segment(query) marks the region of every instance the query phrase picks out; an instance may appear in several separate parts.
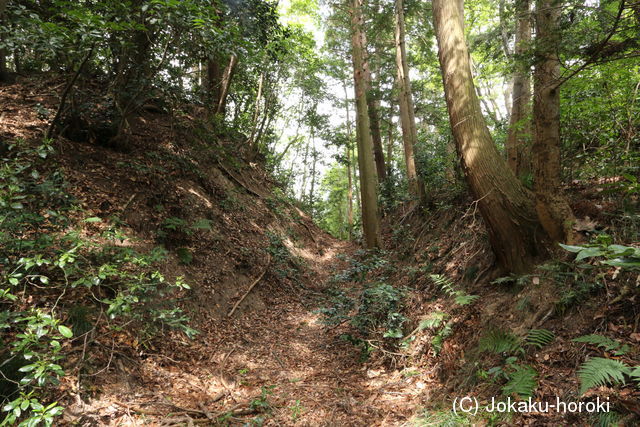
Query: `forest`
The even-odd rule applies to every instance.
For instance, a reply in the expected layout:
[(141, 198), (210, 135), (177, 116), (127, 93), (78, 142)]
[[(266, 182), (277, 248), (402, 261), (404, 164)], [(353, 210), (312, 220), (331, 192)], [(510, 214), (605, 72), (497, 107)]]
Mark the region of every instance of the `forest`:
[(0, 426), (285, 426), (631, 426), (640, 424), (640, 168), (640, 1), (623, 0), (0, 0)]

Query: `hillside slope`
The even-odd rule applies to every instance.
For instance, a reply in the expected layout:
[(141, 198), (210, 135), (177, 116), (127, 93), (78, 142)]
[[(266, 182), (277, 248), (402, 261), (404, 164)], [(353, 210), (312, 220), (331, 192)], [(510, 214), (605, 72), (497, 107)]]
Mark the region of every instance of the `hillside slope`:
[[(73, 297), (64, 299), (58, 316), (80, 334), (65, 345), (65, 378), (53, 397), (67, 407), (63, 415), (65, 422), (100, 425), (132, 423), (135, 418), (153, 419), (183, 422), (190, 417), (237, 416), (252, 416), (276, 410), (275, 419), (290, 420), (294, 409), (299, 418), (310, 412), (301, 405), (296, 391), (313, 388), (316, 404), (329, 411), (325, 399), (333, 399), (331, 384), (346, 384), (358, 352), (322, 332), (311, 303), (321, 288), (336, 254), (352, 248), (319, 230), (305, 214), (282, 197), (259, 164), (245, 162), (237, 151), (238, 141), (223, 142), (200, 122), (187, 114), (178, 119), (164, 113), (145, 111), (137, 117), (127, 151), (90, 140), (78, 142), (62, 137), (55, 142), (55, 153), (42, 163), (29, 163), (41, 178), (56, 173), (68, 200), (67, 223), (60, 235), (75, 229), (84, 241), (103, 247), (127, 248), (145, 254), (162, 253), (155, 265), (169, 283), (180, 277), (189, 286), (172, 299), (189, 319), (185, 332), (199, 331), (190, 339), (183, 331), (164, 327), (148, 333), (142, 320), (132, 317), (123, 322), (106, 320), (105, 311), (112, 307), (103, 303), (119, 289), (99, 286), (73, 290)], [(25, 80), (0, 88), (0, 135), (8, 151), (2, 154), (17, 161), (19, 155), (40, 146), (56, 97), (48, 94), (51, 81)], [(65, 289), (53, 287), (33, 291), (33, 296), (43, 308), (51, 307)], [(323, 412), (315, 412), (316, 420), (330, 417)], [(42, 209), (34, 202), (27, 206), (35, 211)], [(81, 324), (88, 324), (89, 331), (82, 331)], [(346, 410), (347, 416), (361, 417)]]

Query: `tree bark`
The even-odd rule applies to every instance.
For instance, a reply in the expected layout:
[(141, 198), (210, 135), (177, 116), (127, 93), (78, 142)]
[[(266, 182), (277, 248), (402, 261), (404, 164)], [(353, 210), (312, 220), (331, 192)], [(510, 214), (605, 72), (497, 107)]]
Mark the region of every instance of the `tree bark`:
[[(5, 81), (8, 75), (7, 71), (6, 62), (6, 53), (5, 49), (0, 49), (0, 82)], [(9, 0), (0, 0), (0, 24), (3, 20), (3, 15), (6, 9)]]
[(531, 142), (533, 130), (531, 120), (531, 86), (530, 71), (528, 62), (522, 63), (522, 57), (529, 47), (531, 40), (531, 31), (529, 5), (529, 0), (516, 0), (516, 10), (515, 69), (513, 76), (512, 105), (507, 139), (505, 145), (508, 163), (512, 171), (520, 178), (525, 177), (531, 173)]
[(217, 105), (216, 104), (215, 114), (220, 115), (224, 115), (226, 111), (226, 103), (229, 90), (233, 76), (235, 72), (238, 61), (237, 55), (231, 53), (230, 57), (229, 62), (223, 74), (220, 86), (219, 97)]
[(560, 3), (556, 0), (536, 0), (536, 59), (534, 75), (534, 96), (533, 109), (535, 132), (532, 150), (532, 164), (534, 180), (535, 204), (540, 221), (550, 238), (554, 241), (571, 243), (573, 239), (573, 224), (575, 220), (572, 211), (562, 193), (561, 185), (560, 138), (560, 88), (557, 84), (560, 77), (560, 63), (556, 51), (557, 47), (561, 41), (559, 35)]
[(396, 54), (397, 81), (399, 97), (399, 106), (403, 140), (405, 163), (406, 167), (409, 191), (413, 196), (421, 202), (425, 201), (425, 193), (424, 186), (417, 174), (415, 163), (414, 148), (417, 142), (417, 131), (415, 121), (415, 113), (408, 67), (406, 56), (404, 12), (402, 0), (395, 0), (396, 16), (396, 25), (395, 32)]
[(482, 113), (473, 83), (469, 55), (465, 41), (463, 27), (463, 10), (459, 1), (433, 0), (434, 25), (439, 47), (439, 57), (451, 126), (468, 185), (487, 227), (489, 240), (498, 262), (506, 271), (518, 273), (528, 271), (539, 254), (539, 241), (542, 231), (538, 223), (531, 195), (510, 170), (493, 142)]
[(352, 32), (351, 42), (352, 46), (352, 56), (354, 71), (354, 84), (355, 90), (357, 127), (356, 128), (358, 153), (358, 160), (360, 172), (360, 186), (362, 209), (362, 220), (365, 243), (368, 249), (377, 248), (382, 246), (380, 231), (377, 194), (376, 171), (373, 156), (373, 144), (370, 127), (366, 93), (367, 89), (365, 74), (367, 70), (364, 58), (363, 31), (362, 0), (352, 0), (351, 18)]
[(207, 88), (209, 111), (215, 112), (221, 101), (223, 70), (220, 66), (219, 60), (214, 58), (210, 58), (207, 63)]
[(315, 193), (316, 173), (316, 166), (318, 155), (318, 153), (315, 148), (315, 136), (312, 129), (311, 142), (312, 140), (312, 152), (311, 154), (312, 158), (311, 179), (311, 183), (308, 202), (309, 204), (309, 212), (312, 219), (313, 217), (313, 210)]
[[(368, 114), (373, 147), (374, 157), (378, 181), (381, 183), (386, 179), (386, 173), (384, 155), (382, 145), (382, 140), (380, 128), (379, 112), (379, 102), (374, 95), (372, 91), (373, 87), (371, 72), (368, 60), (366, 32), (363, 29), (360, 34), (361, 40), (363, 63), (363, 77), (365, 84), (366, 91), (367, 109)], [(364, 29), (364, 16), (362, 19)]]
[(343, 86), (345, 94), (346, 122), (347, 143), (345, 147), (346, 155), (346, 169), (348, 181), (347, 196), (347, 214), (348, 236), (348, 240), (352, 240), (354, 218), (353, 217), (353, 185), (351, 171), (352, 164), (351, 147), (352, 136), (351, 127), (350, 116), (349, 101), (346, 84), (344, 81)]
[(252, 121), (252, 130), (249, 139), (249, 145), (251, 149), (256, 149), (254, 141), (256, 133), (258, 126), (258, 120), (260, 112), (260, 101), (262, 97), (264, 82), (264, 72), (262, 72), (259, 77), (258, 84), (257, 92), (254, 105), (254, 113)]

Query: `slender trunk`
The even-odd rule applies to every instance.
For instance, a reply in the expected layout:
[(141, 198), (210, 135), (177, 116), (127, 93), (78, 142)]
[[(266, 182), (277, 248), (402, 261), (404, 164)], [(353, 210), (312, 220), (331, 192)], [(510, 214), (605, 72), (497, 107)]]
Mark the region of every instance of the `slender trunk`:
[(305, 151), (303, 159), (303, 175), (302, 180), (301, 191), (300, 200), (304, 202), (305, 195), (306, 191), (307, 179), (307, 170), (309, 150), (309, 144), (308, 141), (305, 147)]
[[(6, 49), (0, 49), (0, 82), (5, 81), (8, 77), (7, 69), (6, 64)], [(2, 23), (4, 13), (8, 4), (8, 0), (0, 0), (0, 23)]]
[(348, 236), (348, 240), (352, 240), (353, 222), (354, 224), (353, 213), (353, 185), (351, 171), (352, 162), (351, 149), (352, 137), (350, 117), (349, 101), (346, 84), (344, 81), (343, 86), (345, 94), (346, 122), (347, 142), (345, 146), (346, 156), (346, 169), (348, 181), (347, 196), (347, 214)]
[(231, 53), (230, 57), (229, 62), (226, 68), (222, 77), (220, 93), (219, 94), (219, 98), (215, 112), (215, 114), (219, 114), (224, 115), (226, 111), (226, 105), (228, 93), (236, 68), (238, 60), (237, 55)]
[(572, 211), (562, 193), (561, 187), (560, 138), (560, 88), (557, 84), (560, 74), (560, 63), (556, 51), (557, 47), (561, 41), (559, 35), (559, 22), (561, 10), (557, 0), (536, 0), (536, 61), (534, 75), (534, 95), (533, 110), (535, 131), (532, 149), (532, 162), (536, 208), (541, 224), (553, 241), (572, 242), (573, 238), (572, 226), (575, 221)]
[(389, 112), (388, 127), (387, 131), (386, 162), (387, 176), (391, 177), (393, 169), (393, 147), (394, 139), (393, 141), (394, 133), (394, 125), (393, 121), (394, 107), (392, 103)]
[(258, 125), (258, 119), (260, 112), (260, 101), (262, 97), (263, 88), (264, 80), (264, 72), (259, 75), (258, 87), (254, 107), (254, 113), (252, 121), (252, 127), (251, 134), (249, 140), (249, 144), (251, 148), (255, 149), (254, 140)]
[(312, 130), (311, 140), (312, 138), (312, 159), (311, 180), (311, 184), (309, 196), (309, 209), (310, 215), (313, 219), (313, 211), (315, 191), (316, 173), (316, 165), (318, 154), (315, 148), (315, 136)]
[(366, 32), (363, 30), (360, 35), (362, 48), (363, 60), (363, 77), (365, 85), (366, 95), (367, 109), (372, 140), (374, 157), (378, 181), (382, 183), (386, 177), (385, 163), (382, 145), (382, 141), (380, 129), (379, 110), (379, 102), (374, 95), (373, 90), (372, 76), (368, 60)]
[(516, 68), (513, 75), (512, 105), (508, 135), (505, 145), (508, 163), (511, 169), (520, 179), (531, 173), (531, 138), (532, 134), (531, 111), (531, 83), (529, 66), (526, 60), (522, 65), (522, 57), (529, 47), (531, 40), (531, 31), (529, 5), (529, 0), (516, 0), (516, 38), (515, 42)]
[(406, 56), (404, 13), (402, 0), (396, 0), (395, 4), (396, 12), (396, 25), (395, 32), (396, 54), (397, 81), (399, 92), (399, 103), (401, 124), (402, 128), (405, 162), (410, 193), (421, 202), (425, 201), (425, 192), (423, 184), (418, 177), (415, 164), (414, 149), (417, 142), (417, 133), (415, 121), (415, 115), (410, 83), (408, 66)]
[(481, 111), (480, 104), (473, 84), (469, 55), (465, 41), (463, 27), (463, 10), (458, 1), (442, 0), (433, 0), (434, 25), (439, 47), (438, 54), (441, 66), (446, 99), (451, 126), (467, 183), (477, 206), (486, 224), (490, 243), (498, 262), (506, 271), (519, 273), (529, 270), (538, 254), (540, 231), (531, 195), (510, 170), (494, 144)]
[(362, 0), (352, 0), (351, 20), (352, 28), (352, 52), (357, 118), (357, 132), (358, 160), (360, 172), (360, 187), (362, 207), (361, 211), (364, 236), (367, 248), (378, 248), (382, 246), (380, 231), (377, 197), (376, 171), (373, 156), (373, 143), (371, 135), (366, 95), (367, 91), (366, 80), (364, 76), (366, 72), (364, 58), (363, 31)]

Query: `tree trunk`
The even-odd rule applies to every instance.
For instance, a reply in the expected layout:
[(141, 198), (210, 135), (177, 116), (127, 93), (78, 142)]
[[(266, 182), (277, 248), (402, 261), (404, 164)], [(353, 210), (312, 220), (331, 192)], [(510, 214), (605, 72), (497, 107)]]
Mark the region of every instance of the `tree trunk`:
[[(7, 74), (6, 59), (6, 53), (5, 49), (0, 49), (0, 82), (5, 81), (7, 78), (8, 72)], [(0, 24), (3, 20), (3, 15), (8, 3), (8, 0), (0, 0)]]
[(219, 97), (218, 102), (216, 105), (215, 114), (220, 115), (224, 115), (226, 111), (226, 104), (229, 88), (235, 72), (238, 60), (237, 55), (231, 53), (230, 57), (229, 62), (223, 74), (220, 86)]
[[(382, 145), (382, 140), (380, 128), (379, 111), (379, 102), (375, 97), (372, 90), (372, 79), (370, 67), (368, 61), (368, 56), (366, 48), (367, 44), (366, 34), (364, 30), (360, 33), (363, 61), (363, 77), (365, 85), (367, 105), (367, 110), (369, 118), (370, 130), (372, 140), (375, 164), (378, 180), (381, 184), (386, 178), (385, 162)], [(362, 19), (364, 28), (364, 17)]]
[(572, 227), (575, 220), (572, 211), (562, 193), (561, 187), (560, 140), (560, 88), (557, 84), (560, 74), (560, 63), (556, 51), (557, 47), (561, 41), (559, 35), (559, 21), (561, 10), (557, 0), (536, 0), (536, 59), (534, 75), (534, 99), (533, 108), (535, 132), (532, 150), (532, 162), (536, 208), (540, 222), (552, 240), (571, 243), (573, 239)]
[(209, 110), (215, 112), (217, 107), (220, 103), (221, 99), (222, 82), (223, 74), (223, 70), (220, 66), (219, 60), (214, 58), (210, 58), (207, 63), (207, 90)]
[(302, 180), (301, 191), (300, 200), (304, 201), (306, 191), (307, 179), (308, 162), (309, 148), (309, 144), (308, 140), (305, 146), (305, 150), (303, 160), (303, 175)]
[(255, 135), (257, 130), (258, 124), (258, 120), (260, 112), (260, 101), (262, 97), (264, 81), (264, 72), (259, 75), (258, 87), (254, 107), (254, 113), (252, 121), (252, 128), (251, 133), (249, 138), (249, 142), (250, 148), (254, 149), (256, 148), (254, 143)]
[(318, 154), (315, 148), (315, 136), (312, 130), (311, 141), (312, 139), (312, 152), (311, 154), (312, 158), (311, 179), (311, 184), (309, 196), (309, 212), (312, 219), (313, 217), (313, 210), (315, 193), (316, 173), (316, 166)]
[(463, 27), (463, 10), (459, 1), (433, 0), (434, 25), (439, 47), (439, 57), (451, 126), (468, 185), (487, 227), (489, 240), (498, 262), (506, 271), (518, 273), (528, 271), (539, 253), (541, 233), (531, 195), (510, 170), (494, 144), (481, 111), (472, 78), (469, 55), (465, 41)]
[(425, 192), (423, 184), (418, 177), (415, 164), (414, 149), (417, 142), (417, 135), (414, 106), (412, 97), (408, 66), (406, 57), (404, 13), (402, 0), (395, 0), (396, 16), (396, 25), (395, 32), (396, 54), (397, 82), (398, 86), (400, 115), (403, 139), (405, 161), (409, 190), (412, 195), (421, 202), (425, 201)]
[(347, 143), (345, 147), (346, 155), (346, 169), (348, 181), (347, 196), (347, 214), (348, 236), (348, 240), (352, 240), (353, 225), (354, 221), (353, 214), (353, 185), (351, 171), (352, 164), (351, 147), (352, 137), (350, 117), (349, 101), (346, 84), (344, 81), (343, 86), (345, 94), (346, 122)]
[(386, 162), (387, 176), (391, 176), (393, 171), (393, 160), (394, 128), (393, 118), (394, 112), (394, 106), (390, 104), (388, 123), (387, 135), (386, 158)]
[(505, 145), (508, 163), (511, 169), (520, 179), (531, 173), (531, 142), (532, 134), (531, 111), (531, 83), (529, 66), (527, 61), (522, 65), (522, 57), (529, 47), (531, 40), (531, 31), (529, 5), (529, 0), (516, 0), (516, 38), (515, 42), (516, 68), (513, 74), (512, 104), (508, 134)]
[(380, 231), (377, 197), (376, 171), (373, 156), (373, 143), (370, 128), (367, 100), (367, 88), (365, 76), (366, 72), (364, 58), (363, 31), (362, 0), (352, 0), (351, 18), (352, 30), (352, 55), (354, 71), (354, 79), (357, 121), (356, 131), (357, 135), (358, 159), (360, 174), (360, 185), (362, 209), (362, 221), (366, 248), (378, 248), (382, 246)]

